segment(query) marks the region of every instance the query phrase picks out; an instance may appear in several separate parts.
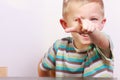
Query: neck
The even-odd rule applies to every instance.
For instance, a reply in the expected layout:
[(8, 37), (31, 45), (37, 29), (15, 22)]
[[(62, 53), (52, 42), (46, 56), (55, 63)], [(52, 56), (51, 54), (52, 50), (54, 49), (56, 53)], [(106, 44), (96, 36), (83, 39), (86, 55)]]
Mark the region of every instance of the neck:
[(73, 40), (73, 43), (75, 47), (76, 48), (80, 50), (87, 50), (87, 49), (89, 45), (87, 44), (83, 44), (78, 40)]

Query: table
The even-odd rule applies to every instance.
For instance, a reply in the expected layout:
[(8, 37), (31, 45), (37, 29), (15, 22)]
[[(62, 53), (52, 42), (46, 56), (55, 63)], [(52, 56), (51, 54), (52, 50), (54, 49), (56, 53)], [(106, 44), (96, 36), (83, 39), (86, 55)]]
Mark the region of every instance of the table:
[(1, 77), (0, 80), (117, 80), (117, 78), (89, 78), (91, 77), (85, 78), (75, 78), (71, 77), (67, 78), (57, 78), (43, 77)]

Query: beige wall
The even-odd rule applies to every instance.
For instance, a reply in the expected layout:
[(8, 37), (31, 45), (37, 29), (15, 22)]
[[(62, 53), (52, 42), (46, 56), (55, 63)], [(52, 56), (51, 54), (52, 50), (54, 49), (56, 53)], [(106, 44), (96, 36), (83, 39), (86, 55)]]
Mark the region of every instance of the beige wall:
[[(37, 65), (39, 61), (39, 60), (48, 48), (57, 39), (68, 35), (70, 34), (65, 34), (59, 23), (59, 19), (61, 18), (61, 14), (62, 0), (0, 0), (0, 66), (7, 66), (8, 68), (8, 76), (38, 76), (37, 71)], [(120, 51), (120, 36), (119, 38), (120, 30), (120, 13), (119, 6), (120, 0), (104, 0), (105, 2), (105, 10), (107, 19), (107, 23), (105, 26), (104, 31), (109, 34), (112, 39), (114, 43), (114, 48), (115, 68), (115, 77), (119, 77), (120, 73), (119, 74), (120, 68), (120, 59), (119, 55)]]

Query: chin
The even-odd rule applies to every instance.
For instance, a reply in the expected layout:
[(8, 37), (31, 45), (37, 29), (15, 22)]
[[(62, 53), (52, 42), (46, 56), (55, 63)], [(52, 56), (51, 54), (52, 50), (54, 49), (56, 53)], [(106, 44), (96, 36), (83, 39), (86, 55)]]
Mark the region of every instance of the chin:
[(91, 43), (91, 41), (86, 41), (84, 40), (80, 42), (85, 45), (90, 45)]

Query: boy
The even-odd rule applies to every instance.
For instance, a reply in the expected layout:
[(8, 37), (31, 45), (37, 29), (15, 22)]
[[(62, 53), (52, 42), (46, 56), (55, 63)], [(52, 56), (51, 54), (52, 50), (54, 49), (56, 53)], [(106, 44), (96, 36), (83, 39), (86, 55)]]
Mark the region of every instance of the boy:
[[(55, 77), (112, 77), (113, 75), (113, 64), (112, 47), (110, 39), (104, 34), (101, 31), (103, 28), (106, 21), (105, 17), (104, 16), (104, 8), (103, 1), (101, 0), (64, 0), (63, 3), (63, 19), (60, 19), (60, 22), (66, 33), (71, 33), (72, 37), (69, 37), (58, 40), (54, 43), (52, 47), (50, 47), (48, 51), (42, 60), (39, 64), (38, 68), (39, 76), (51, 76), (51, 75)], [(48, 73), (52, 71), (54, 71), (50, 74)]]

